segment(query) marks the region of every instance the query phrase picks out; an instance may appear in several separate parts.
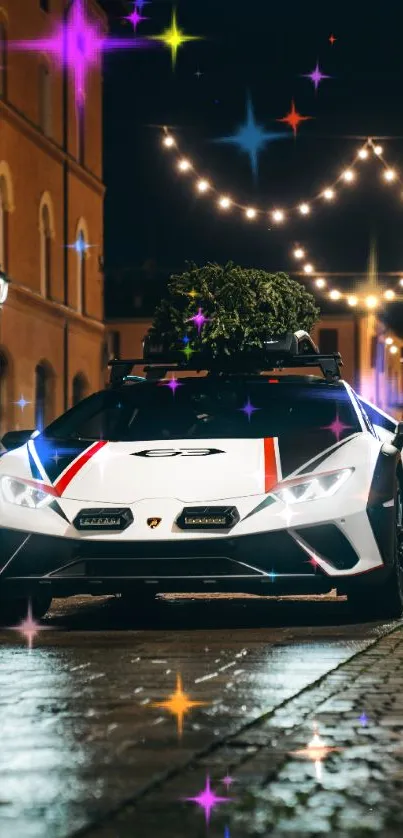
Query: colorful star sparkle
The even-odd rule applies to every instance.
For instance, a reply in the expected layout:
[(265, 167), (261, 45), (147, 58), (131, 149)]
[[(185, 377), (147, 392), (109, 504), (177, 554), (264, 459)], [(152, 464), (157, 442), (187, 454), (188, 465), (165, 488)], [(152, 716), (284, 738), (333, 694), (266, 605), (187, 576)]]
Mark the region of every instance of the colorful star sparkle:
[(211, 319), (207, 317), (203, 314), (201, 307), (199, 308), (197, 314), (187, 320), (193, 322), (197, 328), (199, 336), (200, 335), (202, 327)]
[(359, 720), (362, 726), (365, 727), (366, 727), (368, 723), (368, 718), (364, 711), (359, 718)]
[(183, 350), (181, 350), (185, 356), (187, 361), (189, 361), (191, 357), (195, 350), (194, 350), (187, 344)]
[(250, 421), (252, 414), (256, 411), (260, 409), (253, 406), (250, 401), (250, 397), (248, 397), (248, 399), (244, 407), (237, 409), (239, 410), (245, 413), (245, 414), (248, 418), (248, 421)]
[(183, 723), (185, 715), (191, 709), (195, 707), (207, 706), (206, 702), (190, 700), (187, 694), (183, 690), (183, 685), (181, 675), (178, 673), (176, 680), (176, 689), (166, 701), (153, 703), (152, 707), (158, 707), (167, 709), (167, 710), (177, 717), (178, 736), (181, 737), (183, 732)]
[(331, 45), (332, 46), (333, 46), (337, 39), (334, 35), (335, 34), (331, 34), (328, 39)]
[(175, 393), (178, 387), (183, 386), (183, 383), (181, 382), (172, 374), (171, 378), (167, 381), (162, 381), (161, 383), (171, 389), (173, 395), (175, 395)]
[(31, 651), (33, 647), (33, 641), (40, 631), (50, 629), (46, 626), (43, 626), (33, 618), (32, 611), (32, 606), (29, 602), (26, 618), (19, 624), (10, 628), (21, 633), (27, 642), (28, 649)]
[(195, 803), (203, 809), (205, 813), (206, 824), (208, 825), (210, 821), (211, 813), (215, 807), (218, 804), (231, 802), (231, 798), (217, 796), (211, 789), (210, 778), (207, 774), (206, 781), (206, 786), (197, 796), (185, 798), (186, 801)]
[(87, 243), (82, 235), (79, 235), (76, 240), (76, 241), (66, 246), (70, 249), (74, 249), (79, 255), (83, 256), (86, 251), (91, 248), (95, 247), (97, 245), (92, 245)]
[(318, 732), (316, 723), (314, 723), (314, 733), (312, 738), (306, 748), (290, 753), (295, 756), (309, 759), (313, 761), (315, 765), (315, 769), (316, 777), (319, 782), (322, 778), (322, 763), (329, 753), (339, 751), (341, 749), (333, 747), (327, 746), (321, 738)]
[(320, 83), (322, 80), (331, 78), (331, 76), (322, 73), (319, 66), (319, 62), (317, 60), (316, 66), (312, 72), (308, 74), (303, 74), (303, 77), (311, 80), (314, 85), (315, 91), (317, 91)]
[(241, 124), (235, 134), (218, 138), (213, 142), (223, 143), (227, 143), (238, 146), (241, 151), (249, 156), (252, 172), (255, 179), (258, 177), (258, 154), (271, 142), (277, 140), (283, 140), (287, 137), (284, 133), (276, 132), (267, 132), (261, 125), (256, 122), (252, 101), (249, 94), (247, 98), (246, 115), (246, 119), (245, 123)]
[(30, 404), (31, 404), (31, 402), (26, 400), (25, 399), (21, 393), (20, 399), (17, 401), (13, 403), (21, 408), (21, 412), (23, 412), (25, 407)]
[(298, 127), (301, 122), (313, 119), (313, 117), (309, 116), (303, 116), (299, 114), (296, 110), (295, 103), (294, 99), (292, 99), (290, 112), (284, 117), (276, 120), (278, 121), (289, 124), (293, 131), (295, 138), (297, 134)]
[(136, 31), (138, 25), (142, 22), (149, 19), (149, 18), (141, 15), (140, 12), (138, 3), (136, 3), (130, 15), (126, 16), (125, 15), (125, 19), (130, 22), (133, 26), (133, 30)]
[(177, 53), (180, 46), (187, 42), (198, 40), (202, 40), (201, 36), (196, 36), (186, 35), (177, 27), (176, 9), (174, 9), (172, 13), (171, 25), (162, 34), (155, 36), (150, 36), (151, 40), (159, 41), (165, 44), (171, 51), (172, 68), (175, 69), (177, 57)]
[(146, 41), (133, 38), (127, 39), (105, 36), (102, 31), (101, 24), (87, 16), (85, 0), (73, 0), (67, 23), (59, 23), (53, 35), (43, 38), (8, 42), (10, 50), (50, 53), (72, 72), (74, 77), (75, 98), (78, 106), (83, 106), (85, 101), (86, 80), (88, 71), (94, 66), (98, 66), (103, 53), (149, 46)]
[(228, 790), (234, 782), (234, 778), (232, 778), (227, 772), (227, 774), (221, 781), (222, 783), (226, 788)]
[(335, 418), (330, 425), (321, 427), (321, 429), (326, 430), (330, 430), (335, 436), (338, 443), (342, 435), (345, 430), (353, 428), (352, 426), (344, 424), (340, 419), (338, 412)]

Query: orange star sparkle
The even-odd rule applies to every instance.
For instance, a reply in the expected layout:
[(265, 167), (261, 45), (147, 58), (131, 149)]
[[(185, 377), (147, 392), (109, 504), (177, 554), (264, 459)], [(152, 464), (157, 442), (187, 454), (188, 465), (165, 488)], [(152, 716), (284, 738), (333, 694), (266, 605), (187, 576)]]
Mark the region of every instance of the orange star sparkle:
[(152, 707), (161, 707), (168, 710), (177, 717), (178, 736), (181, 737), (183, 730), (183, 720), (186, 713), (194, 707), (206, 706), (207, 702), (195, 701), (190, 700), (187, 694), (183, 692), (183, 686), (181, 676), (179, 673), (176, 680), (176, 690), (166, 701), (153, 703)]
[(316, 776), (318, 780), (322, 780), (322, 762), (331, 752), (340, 751), (340, 749), (334, 747), (326, 746), (324, 742), (319, 735), (316, 724), (314, 724), (314, 734), (307, 747), (291, 753), (295, 756), (309, 759), (313, 761), (315, 765)]
[(301, 122), (309, 120), (314, 117), (308, 116), (302, 116), (296, 111), (294, 99), (292, 99), (291, 108), (290, 112), (284, 117), (276, 120), (276, 121), (288, 123), (292, 129), (295, 137), (296, 137), (298, 127)]
[(333, 34), (331, 34), (328, 39), (332, 47), (337, 39), (336, 38)]

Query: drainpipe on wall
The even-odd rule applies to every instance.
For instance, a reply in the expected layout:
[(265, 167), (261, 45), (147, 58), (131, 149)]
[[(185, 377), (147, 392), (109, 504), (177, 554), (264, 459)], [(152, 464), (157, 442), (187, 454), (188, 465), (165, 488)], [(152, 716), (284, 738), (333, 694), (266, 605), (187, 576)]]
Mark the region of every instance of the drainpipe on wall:
[[(68, 299), (69, 237), (69, 167), (68, 163), (69, 139), (69, 95), (67, 53), (68, 46), (67, 37), (68, 16), (72, 4), (71, 0), (66, 4), (63, 14), (63, 49), (64, 55), (62, 84), (63, 82), (63, 149), (64, 153), (63, 168), (63, 240), (64, 244), (63, 253), (63, 304), (68, 307)], [(68, 363), (69, 341), (69, 321), (66, 317), (63, 329), (63, 390), (64, 410), (69, 409), (69, 367)]]

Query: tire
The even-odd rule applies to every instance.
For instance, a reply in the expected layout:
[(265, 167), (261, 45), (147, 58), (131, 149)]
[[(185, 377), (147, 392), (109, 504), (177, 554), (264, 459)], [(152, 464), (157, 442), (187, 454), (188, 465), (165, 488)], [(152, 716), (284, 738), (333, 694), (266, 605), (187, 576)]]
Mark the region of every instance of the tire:
[(348, 593), (348, 602), (355, 614), (367, 620), (392, 619), (397, 619), (402, 616), (403, 608), (403, 523), (402, 500), (400, 491), (396, 495), (395, 508), (395, 531), (393, 564), (387, 577), (382, 581), (371, 586), (363, 584)]
[(0, 624), (4, 626), (14, 626), (20, 624), (30, 614), (34, 620), (41, 620), (49, 609), (52, 599), (51, 595), (45, 594), (31, 597), (23, 597), (14, 599), (0, 600)]

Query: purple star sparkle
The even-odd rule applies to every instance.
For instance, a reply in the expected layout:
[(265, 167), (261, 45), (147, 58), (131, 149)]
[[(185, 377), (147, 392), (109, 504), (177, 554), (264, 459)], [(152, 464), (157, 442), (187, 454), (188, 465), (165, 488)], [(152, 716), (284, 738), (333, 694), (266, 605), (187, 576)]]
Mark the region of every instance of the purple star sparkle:
[(326, 426), (322, 426), (321, 429), (325, 430), (329, 430), (335, 435), (337, 442), (339, 442), (343, 431), (353, 427), (345, 424), (340, 420), (340, 418), (337, 412), (336, 417), (330, 425)]
[(149, 18), (142, 16), (139, 11), (139, 5), (140, 4), (136, 3), (131, 14), (125, 17), (125, 19), (132, 23), (134, 31), (136, 31), (137, 25), (143, 21), (150, 19)]
[(315, 91), (317, 91), (321, 80), (333, 78), (330, 76), (322, 73), (319, 66), (318, 60), (315, 69), (309, 74), (303, 74), (303, 77), (310, 79), (314, 85)]
[(226, 787), (227, 791), (233, 783), (235, 781), (234, 780), (227, 772), (227, 775), (223, 778), (222, 779), (222, 784)]
[(162, 383), (166, 386), (170, 388), (173, 394), (174, 395), (175, 395), (176, 389), (181, 386), (182, 386), (182, 383), (177, 380), (174, 375), (173, 375), (169, 381), (163, 381)]
[(239, 409), (243, 412), (248, 416), (248, 420), (250, 421), (252, 414), (256, 411), (260, 409), (253, 406), (250, 401), (250, 397), (248, 397), (248, 401), (246, 403), (244, 407)]
[(185, 798), (186, 801), (195, 803), (204, 809), (205, 814), (206, 824), (209, 824), (211, 813), (214, 808), (217, 804), (231, 802), (230, 798), (217, 796), (211, 789), (209, 775), (206, 776), (206, 786), (197, 796), (193, 797)]
[(197, 314), (190, 318), (188, 320), (193, 322), (194, 324), (197, 328), (199, 335), (204, 324), (210, 320), (210, 318), (204, 316), (204, 315), (201, 308), (199, 308)]
[(368, 718), (364, 712), (363, 712), (359, 718), (359, 720), (362, 726), (364, 727), (366, 726), (368, 722)]
[(149, 46), (151, 42), (140, 39), (124, 39), (104, 36), (100, 22), (87, 18), (85, 0), (74, 0), (69, 15), (67, 23), (61, 22), (51, 37), (9, 42), (9, 49), (19, 51), (46, 52), (55, 56), (63, 66), (67, 66), (74, 74), (75, 97), (77, 105), (83, 107), (85, 100), (85, 86), (87, 71), (94, 66), (98, 66), (103, 53), (124, 49), (131, 49)]

